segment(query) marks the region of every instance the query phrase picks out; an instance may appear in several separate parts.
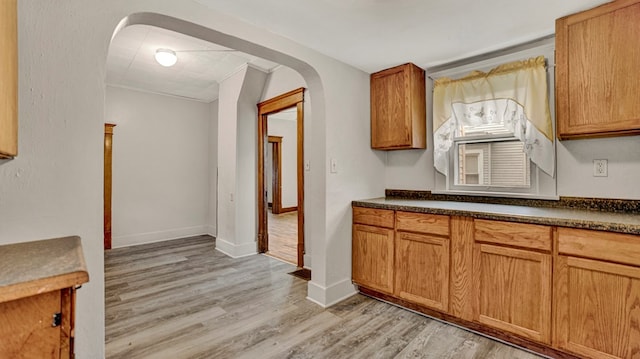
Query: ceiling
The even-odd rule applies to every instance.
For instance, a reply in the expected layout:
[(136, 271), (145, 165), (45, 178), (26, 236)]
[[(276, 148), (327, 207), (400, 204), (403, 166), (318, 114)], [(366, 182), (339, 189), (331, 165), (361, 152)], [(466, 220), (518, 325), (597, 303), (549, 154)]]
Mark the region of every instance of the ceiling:
[(555, 19), (609, 1), (603, 0), (454, 0), (238, 0), (194, 0), (215, 10), (238, 18), (283, 36), (370, 73), (403, 63), (412, 62), (424, 68), (518, 44), (554, 33)]
[[(593, 7), (609, 1), (603, 0), (483, 0), (202, 0), (194, 0), (212, 9), (240, 19), (271, 32), (278, 34), (369, 73), (411, 61), (423, 68), (434, 66), (504, 48), (553, 34), (556, 18)], [(249, 63), (266, 70), (273, 70), (277, 64), (239, 52), (179, 52), (183, 50), (230, 50), (223, 47), (167, 30), (140, 25), (125, 28), (117, 34), (110, 47), (107, 63), (107, 84), (184, 97), (209, 102), (218, 97), (218, 83), (241, 65)], [(165, 68), (156, 63), (153, 56), (157, 48), (170, 48), (178, 52), (179, 61), (174, 67)]]
[[(266, 71), (272, 70), (279, 65), (260, 58), (236, 51), (182, 34), (160, 28), (144, 25), (132, 25), (121, 30), (112, 41), (107, 59), (107, 81), (108, 85), (182, 97), (209, 103), (218, 98), (219, 82), (243, 65), (249, 63)], [(173, 67), (163, 67), (155, 61), (154, 55), (157, 48), (166, 48), (175, 50), (179, 59)]]

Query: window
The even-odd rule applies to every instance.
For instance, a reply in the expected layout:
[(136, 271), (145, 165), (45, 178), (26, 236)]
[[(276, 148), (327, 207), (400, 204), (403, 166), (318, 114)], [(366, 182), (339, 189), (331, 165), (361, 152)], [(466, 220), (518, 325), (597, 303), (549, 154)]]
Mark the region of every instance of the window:
[(555, 146), (553, 108), (553, 37), (545, 42), (514, 53), (452, 68), (428, 72), (433, 80), (433, 105), (434, 165), (436, 169), (436, 187), (434, 192), (511, 196), (524, 196), (540, 198), (557, 198), (555, 174)]
[(455, 185), (462, 186), (520, 188), (530, 188), (530, 160), (523, 150), (523, 144), (519, 141), (495, 141), (476, 143), (462, 143), (456, 145), (458, 164), (455, 172)]

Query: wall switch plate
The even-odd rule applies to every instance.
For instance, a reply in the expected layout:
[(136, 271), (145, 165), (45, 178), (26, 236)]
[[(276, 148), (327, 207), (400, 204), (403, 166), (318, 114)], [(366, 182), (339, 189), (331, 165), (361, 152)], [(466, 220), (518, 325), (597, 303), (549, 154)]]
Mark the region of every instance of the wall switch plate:
[(310, 161), (308, 160), (304, 162), (304, 170), (308, 172), (309, 170), (310, 172)]
[(596, 177), (607, 177), (608, 175), (608, 160), (606, 159), (595, 159), (597, 160), (593, 160), (593, 176)]
[(330, 172), (333, 173), (337, 173), (337, 160), (333, 158), (331, 159), (330, 160)]
[(229, 195), (230, 199), (230, 202), (233, 202), (234, 201), (234, 197), (233, 193), (230, 193), (230, 197)]

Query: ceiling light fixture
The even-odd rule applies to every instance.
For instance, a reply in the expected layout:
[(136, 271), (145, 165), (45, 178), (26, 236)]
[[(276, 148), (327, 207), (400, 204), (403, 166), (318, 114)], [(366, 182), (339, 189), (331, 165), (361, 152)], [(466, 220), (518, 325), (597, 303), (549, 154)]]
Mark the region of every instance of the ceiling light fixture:
[(175, 51), (168, 49), (162, 49), (162, 48), (156, 50), (155, 57), (156, 61), (161, 65), (165, 67), (170, 67), (174, 65), (177, 61), (177, 56), (175, 52)]

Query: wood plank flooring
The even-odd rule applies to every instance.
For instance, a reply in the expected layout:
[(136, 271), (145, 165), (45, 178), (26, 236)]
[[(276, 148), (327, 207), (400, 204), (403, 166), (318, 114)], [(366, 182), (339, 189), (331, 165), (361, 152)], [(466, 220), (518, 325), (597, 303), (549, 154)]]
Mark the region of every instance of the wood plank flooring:
[(530, 353), (361, 295), (354, 296), (326, 310), (305, 299), (307, 282), (287, 274), (296, 267), (263, 255), (232, 259), (215, 250), (215, 240), (208, 235), (111, 250), (105, 253), (106, 325), (106, 353), (108, 358), (329, 358), (506, 358), (532, 359), (538, 357)]
[(298, 235), (297, 231), (298, 211), (274, 215), (269, 209), (268, 217), (269, 250), (267, 254), (295, 265), (297, 264), (297, 247)]

